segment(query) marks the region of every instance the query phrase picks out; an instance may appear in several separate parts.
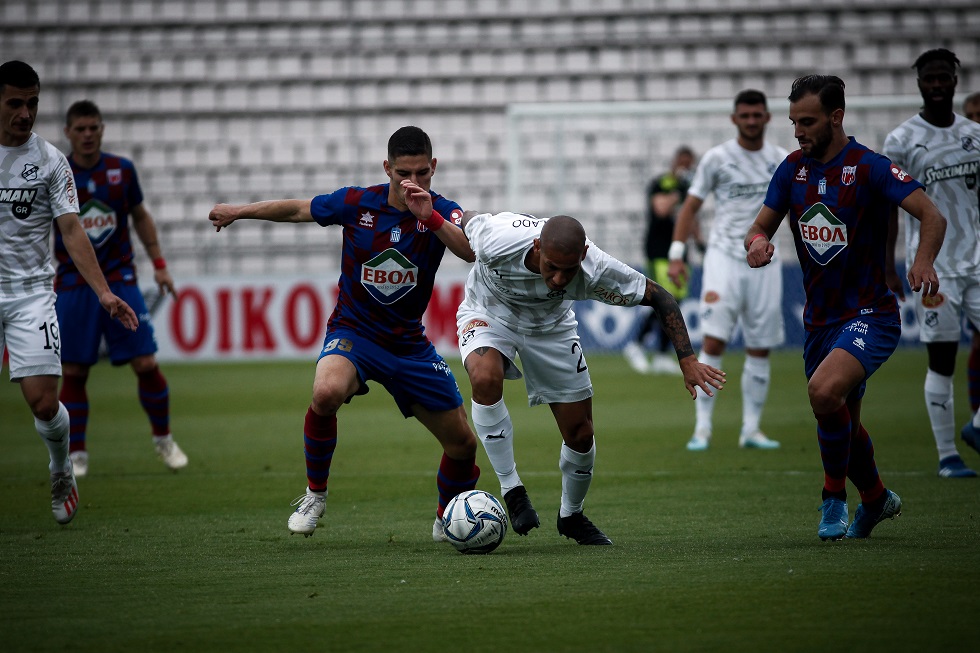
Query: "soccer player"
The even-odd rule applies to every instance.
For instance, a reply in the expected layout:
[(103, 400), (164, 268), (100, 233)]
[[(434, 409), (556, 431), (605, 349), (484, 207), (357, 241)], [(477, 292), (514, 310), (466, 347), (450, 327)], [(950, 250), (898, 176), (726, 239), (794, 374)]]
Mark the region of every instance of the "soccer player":
[[(774, 255), (774, 265), (753, 271), (741, 255), (743, 238), (761, 206), (772, 175), (787, 153), (785, 149), (765, 142), (765, 129), (771, 118), (767, 108), (767, 98), (761, 91), (748, 89), (735, 96), (731, 119), (737, 130), (736, 138), (710, 149), (699, 163), (690, 189), (678, 216), (669, 253), (669, 276), (676, 284), (686, 280), (687, 270), (684, 262), (685, 244), (696, 224), (696, 215), (709, 195), (714, 193), (716, 210), (703, 267), (700, 314), (703, 343), (699, 360), (714, 367), (722, 367), (722, 358), (737, 322), (741, 322), (746, 354), (741, 380), (742, 398), (742, 425), (738, 445), (744, 448), (777, 449), (780, 443), (767, 437), (759, 427), (770, 384), (769, 349), (782, 345), (785, 339), (782, 311), (782, 267)], [(695, 405), (696, 419), (694, 432), (687, 445), (689, 451), (706, 451), (712, 437), (714, 398), (703, 395)]]
[[(687, 296), (687, 280), (676, 284), (667, 276), (668, 261), (667, 257), (673, 231), (676, 211), (686, 197), (689, 185), (689, 178), (695, 159), (693, 151), (688, 146), (681, 146), (676, 150), (670, 170), (652, 180), (647, 188), (647, 230), (645, 242), (645, 251), (647, 259), (646, 274), (670, 292), (678, 302)], [(630, 341), (623, 349), (624, 356), (632, 368), (639, 373), (681, 374), (676, 359), (667, 353), (667, 349), (671, 344), (656, 312), (650, 309), (644, 319), (635, 340)], [(657, 346), (658, 352), (651, 359), (646, 358), (645, 343), (654, 331), (658, 331)]]
[(305, 416), (304, 433), (308, 488), (293, 504), (297, 506), (287, 523), (290, 532), (311, 536), (324, 512), (329, 472), (338, 434), (336, 414), (343, 404), (368, 391), (367, 381), (376, 380), (391, 394), (404, 417), (415, 417), (438, 439), (444, 450), (437, 477), (438, 502), (432, 534), (435, 541), (445, 541), (440, 519), (449, 500), (458, 493), (475, 488), (480, 472), (475, 463), (477, 439), (469, 426), (457, 384), (451, 370), (425, 335), (421, 319), (430, 299), (437, 270), (446, 249), (471, 262), (473, 254), (459, 225), (463, 213), (459, 205), (429, 190), (437, 164), (428, 135), (418, 127), (400, 127), (389, 139), (384, 169), (391, 182), (366, 188), (348, 187), (308, 200), (275, 200), (235, 206), (219, 203), (208, 216), (218, 230), (240, 219), (258, 219), (276, 222), (315, 222), (322, 226), (339, 225), (344, 230), (338, 302), (327, 324), (324, 345), (316, 365), (312, 402)]
[[(803, 313), (805, 331), (804, 358), (810, 405), (817, 422), (817, 435), (824, 471), (822, 515), (817, 534), (823, 540), (868, 537), (878, 523), (901, 513), (900, 496), (884, 487), (876, 467), (872, 441), (861, 421), (861, 405), (868, 378), (886, 361), (897, 345), (902, 330), (897, 300), (885, 282), (886, 235), (891, 204), (898, 204), (921, 221), (921, 243), (907, 273), (911, 289), (935, 297), (939, 282), (933, 264), (942, 243), (946, 221), (924, 191), (922, 185), (901, 168), (846, 135), (842, 124), (845, 112), (844, 82), (830, 75), (809, 75), (795, 79), (789, 98), (789, 116), (801, 149), (790, 154), (777, 168), (760, 212), (743, 241), (750, 267), (766, 266), (773, 260), (774, 245), (769, 241), (788, 211), (802, 272), (807, 301)], [(848, 477), (859, 491), (862, 500), (849, 526), (845, 484)]]
[[(40, 82), (36, 71), (25, 62), (13, 60), (0, 65), (0, 353), (8, 347), (10, 380), (17, 383), (34, 416), (35, 429), (48, 449), (52, 512), (57, 523), (67, 524), (74, 518), (79, 504), (77, 484), (69, 454), (69, 413), (58, 399), (58, 378), (61, 374), (59, 318), (56, 313), (50, 247), (52, 222), (61, 229), (66, 249), (77, 262), (79, 272), (94, 291), (101, 306), (128, 329), (135, 330), (139, 320), (131, 308), (111, 290), (99, 268), (98, 260), (78, 220), (78, 202), (74, 180), (67, 159), (53, 146), (32, 131), (38, 110)], [(68, 330), (80, 328), (79, 320), (72, 315), (63, 324)]]
[(177, 470), (186, 466), (189, 460), (170, 434), (169, 389), (155, 358), (156, 346), (146, 304), (137, 283), (130, 232), (131, 225), (153, 262), (155, 281), (162, 293), (176, 294), (158, 241), (155, 223), (145, 206), (135, 167), (130, 160), (101, 151), (104, 124), (98, 107), (90, 100), (73, 103), (67, 112), (64, 132), (72, 148), (68, 157), (78, 192), (81, 223), (96, 252), (100, 267), (112, 290), (130, 304), (142, 318), (136, 332), (129, 332), (100, 313), (97, 296), (85, 284), (73, 259), (67, 250), (61, 230), (55, 225), (55, 254), (58, 264), (55, 286), (57, 294), (56, 311), (62, 325), (75, 318), (77, 326), (62, 333), (62, 386), (59, 400), (67, 407), (70, 418), (70, 454), (77, 478), (87, 475), (89, 461), (86, 443), (89, 403), (86, 388), (90, 367), (98, 361), (100, 344), (104, 337), (112, 365), (130, 364), (136, 375), (139, 400), (150, 421), (151, 433), (157, 455), (169, 469)]
[[(959, 61), (954, 53), (946, 49), (934, 49), (922, 53), (912, 66), (917, 72), (917, 84), (923, 100), (922, 110), (889, 133), (884, 142), (883, 154), (925, 185), (926, 192), (948, 221), (947, 236), (936, 259), (935, 266), (943, 292), (934, 296), (919, 292), (913, 301), (920, 328), (920, 339), (927, 347), (928, 367), (924, 384), (925, 403), (938, 453), (938, 476), (945, 478), (976, 477), (976, 472), (965, 465), (956, 448), (953, 381), (958, 345), (962, 335), (961, 319), (964, 314), (973, 324), (980, 324), (980, 199), (977, 186), (980, 181), (980, 125), (954, 113), (953, 104)], [(913, 261), (919, 242), (918, 225), (910, 217), (906, 222), (906, 258)], [(971, 447), (980, 448), (980, 433), (973, 424), (980, 426), (980, 415), (962, 430), (962, 437)], [(893, 291), (905, 297), (891, 256), (890, 278)], [(893, 206), (891, 238), (897, 233), (898, 210)]]
[(517, 471), (514, 453), (514, 428), (503, 398), (503, 380), (522, 377), (515, 360), (520, 356), (530, 406), (548, 404), (555, 418), (563, 441), (559, 459), (562, 481), (561, 503), (557, 523), (558, 533), (585, 545), (610, 545), (612, 541), (584, 515), (583, 504), (592, 479), (596, 453), (592, 415), (592, 386), (573, 311), (573, 299), (590, 299), (617, 306), (650, 305), (656, 310), (675, 349), (686, 386), (694, 397), (697, 386), (709, 395), (725, 381), (721, 372), (696, 360), (679, 306), (668, 291), (632, 268), (605, 253), (589, 241), (581, 224), (567, 215), (543, 219), (512, 213), (468, 215), (463, 226), (477, 261), (470, 273), (457, 317), (460, 352), (472, 386), (472, 419), (499, 480), (514, 531), (523, 536), (541, 523)]
[[(968, 361), (968, 395), (972, 413), (976, 413), (980, 408), (980, 330), (970, 322), (968, 326), (971, 333), (971, 346)], [(965, 98), (963, 104), (963, 115), (974, 122), (980, 123), (980, 92), (974, 92)]]
[(968, 119), (980, 123), (980, 92), (973, 92), (964, 99), (963, 108), (963, 114)]

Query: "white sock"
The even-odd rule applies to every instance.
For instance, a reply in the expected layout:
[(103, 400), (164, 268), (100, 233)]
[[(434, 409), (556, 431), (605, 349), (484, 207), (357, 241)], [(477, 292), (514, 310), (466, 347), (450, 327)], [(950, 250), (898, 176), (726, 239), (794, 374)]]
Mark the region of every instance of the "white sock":
[(471, 401), (471, 414), (477, 432), (500, 483), (502, 495), (511, 489), (523, 484), (516, 470), (513, 442), (513, 424), (503, 398), (491, 406), (479, 404), (475, 401)]
[(927, 373), (924, 385), (924, 392), (927, 411), (932, 428), (940, 461), (949, 456), (958, 454), (955, 444), (955, 426), (953, 384), (953, 377), (941, 375), (930, 369)]
[(591, 449), (585, 453), (576, 452), (563, 443), (561, 449), (559, 468), (562, 473), (562, 491), (559, 517), (567, 517), (575, 513), (582, 512), (585, 498), (591, 483), (596, 450), (594, 440)]
[(42, 421), (35, 417), (34, 421), (36, 430), (49, 451), (49, 470), (51, 474), (67, 472), (70, 468), (69, 457), (69, 436), (70, 420), (68, 411), (64, 404), (59, 401), (59, 409), (55, 416), (49, 421)]
[[(704, 393), (704, 392), (699, 386), (697, 389), (697, 397), (695, 402), (696, 416), (695, 432), (705, 432), (710, 435), (712, 432), (712, 420), (716, 397), (711, 397)], [(698, 357), (699, 362), (716, 368), (721, 369), (722, 357), (709, 355), (702, 351)]]
[(746, 355), (741, 380), (743, 411), (742, 435), (750, 435), (760, 430), (761, 415), (767, 398), (770, 382), (770, 362), (768, 357), (759, 357)]

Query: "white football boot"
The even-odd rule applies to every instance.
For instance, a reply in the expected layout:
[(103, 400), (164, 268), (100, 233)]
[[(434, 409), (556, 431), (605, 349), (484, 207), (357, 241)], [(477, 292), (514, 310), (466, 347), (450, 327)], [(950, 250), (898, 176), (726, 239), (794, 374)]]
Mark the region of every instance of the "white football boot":
[(154, 446), (159, 459), (171, 470), (177, 470), (186, 467), (189, 459), (173, 439), (172, 435), (168, 434), (167, 436), (161, 437), (154, 437)]
[(305, 493), (296, 498), (290, 505), (298, 506), (288, 520), (287, 525), (290, 532), (308, 537), (314, 534), (320, 517), (325, 513), (325, 499), (328, 492), (318, 493), (307, 488)]

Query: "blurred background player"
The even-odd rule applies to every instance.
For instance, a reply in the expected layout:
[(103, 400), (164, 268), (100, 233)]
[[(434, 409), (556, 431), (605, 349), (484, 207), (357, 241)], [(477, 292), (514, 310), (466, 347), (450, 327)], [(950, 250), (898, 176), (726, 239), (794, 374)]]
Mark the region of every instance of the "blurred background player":
[[(673, 232), (676, 211), (686, 197), (695, 158), (693, 150), (685, 145), (676, 149), (670, 171), (652, 179), (647, 190), (647, 229), (645, 243), (645, 252), (647, 260), (647, 275), (671, 293), (679, 303), (687, 294), (687, 279), (675, 284), (667, 277), (667, 256)], [(628, 342), (623, 350), (624, 356), (634, 370), (641, 373), (681, 374), (675, 357), (666, 350), (672, 345), (655, 310), (649, 310), (642, 322), (635, 340)], [(646, 352), (647, 345), (655, 331), (657, 335), (656, 340), (657, 351), (650, 360)]]
[[(722, 368), (722, 357), (738, 323), (742, 329), (746, 354), (741, 379), (743, 411), (739, 447), (775, 450), (781, 443), (768, 438), (760, 429), (761, 416), (768, 395), (770, 382), (770, 350), (783, 344), (785, 337), (782, 309), (782, 266), (774, 255), (774, 264), (761, 269), (751, 269), (745, 260), (742, 242), (761, 206), (774, 171), (787, 154), (786, 150), (765, 141), (766, 126), (772, 117), (767, 108), (767, 98), (761, 91), (743, 90), (736, 96), (731, 120), (737, 130), (737, 137), (712, 148), (704, 155), (695, 172), (693, 181), (678, 216), (669, 253), (669, 277), (675, 283), (686, 284), (689, 273), (684, 261), (686, 244), (697, 223), (696, 215), (709, 195), (715, 193), (715, 215), (704, 260), (700, 306), (700, 320), (703, 342), (699, 360), (713, 367)], [(708, 448), (712, 435), (715, 398), (702, 395), (695, 404), (696, 420), (694, 432), (686, 446), (689, 451), (702, 451)]]
[[(467, 279), (464, 297), (457, 314), (460, 353), (472, 387), (472, 419), (498, 478), (515, 533), (524, 535), (541, 523), (515, 466), (513, 424), (503, 398), (503, 380), (524, 377), (530, 406), (548, 404), (555, 418), (563, 441), (559, 458), (562, 486), (557, 532), (581, 545), (609, 545), (613, 542), (584, 515), (584, 501), (592, 480), (596, 453), (592, 412), (592, 384), (577, 328), (572, 300), (594, 300), (621, 306), (651, 305), (659, 314), (683, 371), (685, 385), (693, 397), (698, 386), (707, 393), (725, 383), (721, 372), (696, 360), (680, 310), (671, 293), (629, 266), (603, 252), (586, 238), (585, 230), (577, 220), (565, 215), (542, 219), (513, 213), (466, 215), (464, 230), (477, 260)], [(522, 371), (515, 363), (520, 356)]]
[[(971, 412), (975, 414), (980, 410), (980, 332), (972, 322), (968, 322), (968, 328), (971, 334), (971, 346), (968, 361), (968, 394)], [(980, 92), (974, 92), (965, 98), (963, 104), (963, 115), (970, 120), (980, 123)]]
[[(965, 464), (957, 451), (953, 383), (958, 346), (962, 336), (962, 319), (964, 315), (974, 324), (980, 324), (980, 201), (980, 125), (954, 113), (953, 106), (959, 61), (953, 52), (945, 49), (934, 49), (922, 53), (912, 66), (917, 72), (917, 85), (923, 100), (922, 110), (889, 133), (884, 142), (883, 154), (924, 184), (928, 195), (947, 219), (946, 237), (934, 264), (943, 290), (934, 297), (922, 292), (913, 301), (920, 328), (920, 339), (927, 347), (928, 367), (924, 384), (925, 402), (939, 457), (938, 476), (946, 478), (976, 477), (976, 472)], [(919, 245), (919, 224), (909, 216), (905, 225), (907, 262), (913, 260)], [(962, 431), (964, 441), (976, 450), (980, 446), (980, 433), (971, 421)], [(894, 270), (893, 256), (889, 279), (893, 291), (903, 297), (903, 285)], [(897, 208), (892, 208), (890, 235), (897, 234)], [(976, 424), (980, 427), (980, 416), (975, 416)]]
[(449, 499), (476, 486), (480, 471), (475, 462), (477, 443), (462, 406), (462, 398), (451, 370), (426, 336), (421, 321), (432, 294), (436, 273), (447, 248), (463, 260), (472, 261), (473, 254), (459, 225), (463, 214), (459, 205), (429, 190), (437, 164), (428, 135), (418, 127), (406, 126), (391, 134), (383, 167), (391, 182), (366, 188), (348, 187), (308, 200), (275, 200), (236, 206), (218, 204), (208, 217), (218, 230), (241, 218), (341, 226), (343, 242), (338, 301), (327, 325), (325, 340), (316, 365), (312, 400), (303, 423), (308, 487), (292, 504), (297, 506), (287, 523), (289, 532), (312, 536), (325, 510), (329, 472), (337, 441), (337, 411), (355, 396), (368, 392), (368, 380), (378, 381), (391, 394), (404, 417), (415, 417), (438, 439), (444, 450), (437, 476), (438, 503), (432, 534), (434, 541), (447, 541), (440, 522)]
[[(51, 224), (56, 224), (62, 233), (64, 246), (78, 262), (79, 272), (95, 293), (99, 305), (131, 331), (137, 328), (137, 316), (123, 300), (112, 293), (102, 274), (94, 252), (78, 220), (78, 201), (71, 169), (64, 155), (32, 131), (38, 111), (40, 80), (33, 68), (22, 61), (8, 61), (0, 66), (0, 190), (5, 200), (0, 202), (0, 354), (7, 345), (10, 380), (17, 383), (34, 416), (34, 426), (49, 452), (52, 514), (59, 524), (71, 522), (79, 505), (77, 485), (69, 453), (69, 413), (57, 397), (57, 383), (61, 372), (59, 319), (55, 309), (54, 274), (50, 252)], [(79, 319), (71, 315), (62, 323), (67, 331), (80, 327)]]
[[(921, 221), (921, 243), (907, 273), (911, 289), (935, 296), (939, 282), (932, 264), (943, 242), (946, 221), (914, 177), (845, 134), (843, 124), (845, 109), (844, 82), (831, 75), (809, 75), (795, 79), (789, 98), (789, 114), (800, 149), (790, 154), (776, 170), (760, 212), (743, 241), (750, 267), (769, 266), (775, 251), (770, 239), (788, 212), (802, 270), (806, 301), (803, 317), (805, 331), (804, 358), (810, 407), (817, 422), (817, 436), (824, 473), (819, 539), (867, 538), (878, 523), (901, 513), (901, 498), (883, 485), (877, 469), (872, 441), (861, 420), (861, 406), (868, 379), (893, 353), (901, 336), (901, 322), (897, 299), (886, 282), (886, 240), (891, 204), (897, 204)], [(849, 525), (846, 498), (847, 478), (857, 487), (862, 500)]]
[(128, 331), (100, 311), (97, 296), (84, 282), (65, 244), (60, 228), (55, 227), (55, 253), (58, 264), (55, 286), (57, 294), (56, 310), (62, 325), (74, 320), (75, 327), (62, 332), (62, 359), (63, 375), (60, 400), (67, 407), (71, 422), (70, 453), (77, 477), (86, 476), (89, 464), (86, 436), (89, 413), (89, 402), (86, 386), (91, 366), (97, 363), (101, 341), (105, 340), (110, 360), (115, 367), (129, 363), (136, 375), (139, 401), (150, 422), (152, 440), (158, 457), (169, 469), (176, 470), (188, 465), (188, 459), (170, 433), (169, 387), (159, 368), (155, 355), (157, 348), (147, 307), (137, 282), (130, 229), (134, 229), (153, 264), (155, 281), (161, 293), (175, 295), (174, 286), (161, 250), (154, 221), (145, 206), (135, 167), (131, 161), (101, 150), (104, 126), (99, 108), (90, 100), (73, 103), (66, 113), (65, 133), (71, 148), (68, 158), (78, 191), (81, 223), (96, 252), (101, 270), (115, 293), (126, 300), (141, 317), (136, 332)]

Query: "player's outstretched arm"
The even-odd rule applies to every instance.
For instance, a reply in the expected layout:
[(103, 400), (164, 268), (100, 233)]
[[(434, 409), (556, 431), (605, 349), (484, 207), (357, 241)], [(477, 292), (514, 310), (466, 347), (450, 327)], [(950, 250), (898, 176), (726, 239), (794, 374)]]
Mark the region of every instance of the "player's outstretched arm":
[(409, 180), (403, 180), (400, 182), (405, 191), (405, 201), (410, 211), (430, 230), (442, 241), (451, 252), (461, 259), (471, 263), (475, 261), (475, 255), (462, 229), (458, 226), (446, 220), (437, 212), (433, 210), (431, 193)]
[(660, 285), (648, 278), (642, 305), (653, 307), (660, 319), (663, 328), (674, 346), (684, 378), (685, 384), (692, 397), (696, 399), (696, 388), (700, 387), (708, 396), (714, 396), (712, 388), (721, 389), (726, 381), (724, 372), (697, 360), (689, 336), (681, 311), (674, 297)]
[(939, 288), (939, 279), (934, 267), (934, 262), (943, 242), (946, 229), (946, 219), (921, 187), (906, 196), (900, 206), (920, 222), (920, 240), (915, 259), (908, 269), (908, 278), (911, 289), (916, 293), (921, 289), (926, 295), (935, 296)]
[(895, 257), (895, 250), (897, 245), (898, 223), (898, 211), (896, 206), (892, 206), (889, 216), (888, 223), (888, 230), (886, 238), (886, 253), (885, 268), (886, 284), (901, 300), (905, 301), (904, 284), (897, 272)]
[(219, 204), (215, 205), (209, 214), (209, 219), (218, 231), (239, 219), (255, 219), (276, 222), (290, 222), (297, 223), (313, 221), (311, 206), (312, 200), (289, 199), (264, 201), (241, 205)]
[(128, 330), (135, 331), (138, 325), (138, 317), (129, 305), (111, 291), (103, 274), (91, 242), (79, 222), (77, 214), (69, 213), (60, 216), (56, 219), (62, 234), (64, 244), (76, 267), (99, 298), (100, 304), (109, 312), (111, 317), (119, 320)]
[(762, 267), (770, 263), (774, 254), (774, 246), (770, 240), (778, 227), (784, 215), (778, 213), (764, 204), (749, 230), (743, 244), (747, 252), (746, 259), (750, 267), (755, 268)]
[(695, 217), (703, 204), (702, 199), (689, 194), (685, 199), (678, 213), (672, 236), (672, 241), (668, 255), (668, 276), (675, 285), (681, 286), (686, 282), (688, 274), (687, 266), (683, 259), (686, 252), (686, 244), (690, 237), (695, 234), (697, 225)]
[(159, 242), (157, 230), (153, 218), (142, 203), (131, 209), (131, 215), (134, 228), (137, 234), (153, 264), (155, 281), (161, 293), (168, 293), (176, 298), (176, 292), (173, 280), (167, 268)]

